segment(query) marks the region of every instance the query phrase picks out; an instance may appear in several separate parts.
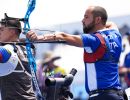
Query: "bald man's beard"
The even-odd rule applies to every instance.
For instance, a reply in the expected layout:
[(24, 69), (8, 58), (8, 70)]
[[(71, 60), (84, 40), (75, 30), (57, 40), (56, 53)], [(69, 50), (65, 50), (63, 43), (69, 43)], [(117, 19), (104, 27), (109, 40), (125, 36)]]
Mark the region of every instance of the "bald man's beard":
[(84, 24), (83, 31), (84, 33), (88, 33), (92, 32), (95, 26), (94, 21), (93, 22), (86, 26)]

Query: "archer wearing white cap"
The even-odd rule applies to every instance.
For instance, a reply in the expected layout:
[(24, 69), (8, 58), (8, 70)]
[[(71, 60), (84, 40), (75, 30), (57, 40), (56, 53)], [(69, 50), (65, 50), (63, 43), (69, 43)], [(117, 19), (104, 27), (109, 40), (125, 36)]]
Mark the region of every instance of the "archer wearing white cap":
[(40, 68), (38, 69), (37, 73), (38, 77), (39, 85), (41, 89), (43, 94), (46, 94), (46, 99), (49, 100), (55, 100), (53, 99), (57, 100), (61, 100), (59, 99), (62, 95), (59, 96), (59, 91), (60, 91), (57, 87), (56, 91), (54, 87), (46, 87), (45, 84), (45, 79), (48, 77), (63, 77), (61, 76), (66, 75), (66, 73), (65, 69), (60, 66), (59, 66), (54, 62), (60, 59), (62, 57), (54, 55), (52, 51), (48, 51), (43, 53), (42, 65), (38, 67)]

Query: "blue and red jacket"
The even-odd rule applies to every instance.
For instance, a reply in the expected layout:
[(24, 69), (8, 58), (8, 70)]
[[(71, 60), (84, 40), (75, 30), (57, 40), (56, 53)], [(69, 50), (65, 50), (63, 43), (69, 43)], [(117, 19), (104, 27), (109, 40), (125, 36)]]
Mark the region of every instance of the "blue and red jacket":
[(112, 88), (121, 89), (120, 83), (119, 80), (118, 67), (118, 63), (122, 48), (122, 43), (121, 34), (116, 30), (112, 29), (110, 30), (106, 30), (100, 31), (90, 34), (82, 34), (82, 40), (84, 48), (84, 54), (85, 72), (85, 84), (86, 90), (88, 93), (93, 90), (102, 89), (110, 89)]

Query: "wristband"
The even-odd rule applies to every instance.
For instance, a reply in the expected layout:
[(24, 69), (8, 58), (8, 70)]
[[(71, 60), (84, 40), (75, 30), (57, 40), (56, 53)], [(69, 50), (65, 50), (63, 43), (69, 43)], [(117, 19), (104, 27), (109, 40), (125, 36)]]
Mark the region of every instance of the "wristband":
[(56, 40), (56, 35), (57, 34), (53, 33), (53, 39)]

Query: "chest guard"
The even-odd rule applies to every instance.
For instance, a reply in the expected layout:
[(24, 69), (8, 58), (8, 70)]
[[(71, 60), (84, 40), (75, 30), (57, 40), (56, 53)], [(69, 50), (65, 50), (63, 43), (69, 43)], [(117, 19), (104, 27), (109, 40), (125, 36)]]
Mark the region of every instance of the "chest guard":
[(106, 43), (104, 38), (101, 34), (97, 33), (95, 35), (97, 36), (100, 41), (101, 42), (99, 46), (95, 52), (91, 53), (86, 52), (85, 48), (84, 51), (84, 62), (89, 63), (93, 63), (101, 59), (102, 59), (102, 58), (104, 55), (106, 51), (107, 47), (106, 48)]

